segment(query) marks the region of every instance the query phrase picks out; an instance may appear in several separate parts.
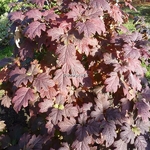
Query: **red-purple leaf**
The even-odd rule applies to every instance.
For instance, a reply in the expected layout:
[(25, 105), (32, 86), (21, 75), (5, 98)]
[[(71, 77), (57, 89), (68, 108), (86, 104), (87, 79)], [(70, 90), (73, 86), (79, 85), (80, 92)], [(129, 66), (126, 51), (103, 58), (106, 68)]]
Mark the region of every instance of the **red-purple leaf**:
[(41, 8), (44, 6), (44, 2), (47, 0), (31, 0), (29, 1), (36, 4)]
[(42, 72), (41, 68), (40, 67), (40, 63), (39, 65), (37, 60), (36, 60), (32, 62), (31, 61), (31, 65), (27, 72), (28, 75), (36, 75)]
[(40, 110), (38, 110), (42, 113), (47, 112), (49, 108), (51, 108), (53, 106), (54, 102), (52, 100), (48, 99), (44, 99), (44, 101), (40, 103), (39, 104)]
[(66, 104), (65, 107), (65, 115), (68, 117), (77, 117), (79, 112), (78, 111), (77, 107), (75, 107), (71, 104)]
[(47, 32), (49, 37), (50, 35), (52, 37), (52, 41), (56, 40), (59, 41), (60, 37), (60, 36), (64, 34), (64, 30), (62, 28), (58, 28), (54, 27), (55, 28), (49, 29)]
[(62, 146), (64, 147), (60, 147), (59, 150), (70, 150), (70, 148), (68, 144), (69, 143), (62, 143)]
[(86, 137), (81, 141), (75, 140), (72, 145), (72, 148), (78, 150), (90, 150), (89, 143), (91, 142), (91, 138), (90, 137)]
[(108, 122), (104, 122), (103, 127), (104, 125), (104, 128), (102, 132), (102, 134), (104, 138), (105, 141), (106, 139), (106, 147), (108, 147), (114, 143), (114, 138), (118, 137), (117, 136), (116, 131), (115, 132), (116, 128), (115, 123), (112, 121)]
[(17, 11), (15, 12), (11, 12), (8, 16), (11, 21), (19, 21), (17, 20), (22, 21), (23, 21), (25, 17), (21, 11)]
[(110, 77), (105, 80), (105, 84), (107, 84), (106, 88), (107, 92), (114, 92), (114, 94), (117, 90), (119, 86), (120, 87), (118, 74), (115, 72), (111, 72), (110, 75)]
[(73, 18), (74, 22), (75, 21), (81, 18), (82, 15), (85, 10), (84, 5), (80, 4), (78, 4), (74, 5), (71, 9), (73, 9), (66, 14), (68, 18)]
[(7, 96), (9, 95), (4, 95), (6, 96), (2, 97), (1, 101), (1, 105), (3, 105), (5, 107), (9, 108), (11, 104), (11, 99)]
[(139, 82), (141, 82), (139, 78), (138, 77), (134, 75), (130, 72), (129, 76), (128, 76), (130, 84), (131, 84), (132, 88), (140, 91), (142, 87), (141, 83)]
[(90, 5), (94, 8), (101, 9), (101, 8), (106, 11), (107, 9), (108, 13), (110, 9), (109, 2), (108, 4), (107, 0), (90, 0)]
[(35, 101), (36, 99), (35, 93), (34, 93), (33, 89), (24, 87), (21, 87), (23, 88), (19, 88), (16, 92), (15, 95), (17, 95), (13, 98), (12, 102), (14, 103), (14, 108), (16, 112), (20, 111), (21, 107), (24, 106), (22, 107), (27, 107), (28, 105), (28, 101), (30, 100), (31, 101)]
[(38, 74), (36, 78), (34, 80), (33, 85), (37, 90), (38, 91), (40, 92), (42, 90), (46, 91), (50, 88), (48, 87), (53, 87), (55, 85), (54, 81), (50, 79), (50, 76), (46, 73), (40, 73), (42, 74)]
[(84, 53), (88, 56), (89, 54), (92, 50), (91, 46), (95, 48), (98, 44), (98, 41), (94, 38), (83, 38), (82, 40), (80, 39), (76, 39), (75, 44), (78, 50), (81, 54)]
[(42, 12), (37, 9), (32, 9), (28, 11), (25, 15), (29, 18), (33, 18), (34, 20), (35, 21), (41, 19), (42, 15)]
[(86, 37), (90, 37), (94, 35), (96, 32), (100, 35), (101, 35), (102, 31), (104, 34), (105, 30), (105, 25), (103, 21), (104, 20), (102, 20), (99, 18), (95, 18), (88, 20), (84, 22), (78, 22), (76, 26), (80, 35), (82, 33), (84, 32), (84, 36)]
[(60, 131), (65, 132), (67, 132), (68, 136), (69, 135), (75, 126), (76, 124), (76, 120), (73, 118), (69, 118), (71, 119), (64, 118), (64, 121), (60, 122), (59, 122), (58, 126), (60, 127)]
[(25, 35), (28, 37), (32, 40), (37, 36), (40, 37), (41, 36), (41, 32), (42, 30), (45, 31), (46, 29), (46, 25), (43, 23), (38, 22), (40, 21), (35, 21), (30, 24), (29, 25), (25, 30)]
[(144, 122), (148, 122), (150, 117), (150, 104), (145, 101), (147, 100), (144, 99), (142, 100), (137, 102), (136, 105), (135, 105), (138, 110), (138, 116), (141, 117)]
[(27, 84), (28, 81), (32, 82), (33, 81), (33, 77), (32, 74), (28, 74), (26, 73), (26, 69), (24, 68), (19, 69), (18, 66), (16, 69), (15, 67), (15, 71), (14, 69), (10, 74), (10, 77), (15, 79), (12, 80), (15, 81), (15, 85), (18, 87), (21, 86), (22, 82), (24, 85), (28, 85)]
[(147, 141), (146, 141), (144, 136), (138, 136), (136, 139), (134, 144), (137, 149), (140, 150), (144, 150), (147, 146)]
[(59, 59), (59, 63), (62, 65), (66, 64), (65, 63), (69, 64), (70, 62), (69, 63), (70, 59), (73, 59), (71, 58), (75, 56), (75, 52), (76, 52), (75, 48), (73, 44), (69, 44), (67, 45), (59, 45), (59, 46), (56, 51), (56, 54), (59, 54), (58, 59)]
[(29, 141), (26, 146), (27, 149), (32, 149), (41, 150), (42, 148), (42, 143), (43, 145), (46, 141), (46, 138), (44, 136), (38, 135), (36, 138), (36, 135), (33, 135), (31, 139)]
[(127, 143), (126, 143), (120, 139), (120, 140), (114, 142), (114, 144), (113, 144), (115, 148), (115, 150), (127, 150)]
[(122, 140), (126, 143), (129, 143), (129, 141), (132, 145), (134, 143), (135, 135), (131, 128), (129, 124), (126, 123), (125, 126), (123, 126), (121, 127), (122, 131), (120, 135)]
[(46, 21), (53, 20), (57, 20), (55, 19), (60, 17), (56, 14), (55, 15), (55, 11), (53, 10), (47, 10), (41, 15), (43, 15)]
[(124, 52), (125, 52), (124, 55), (125, 58), (136, 59), (140, 58), (141, 56), (139, 49), (135, 47), (128, 45), (130, 44), (125, 44), (123, 48)]
[(114, 19), (115, 21), (121, 24), (123, 23), (123, 19), (122, 18), (123, 15), (121, 11), (118, 6), (114, 5), (113, 5), (111, 9), (110, 14)]
[(49, 87), (46, 91), (42, 89), (40, 92), (40, 95), (43, 99), (45, 97), (49, 99), (51, 99), (56, 96), (58, 92), (56, 92), (55, 88), (51, 87)]
[(54, 125), (55, 125), (62, 121), (63, 117), (64, 115), (65, 117), (64, 109), (53, 108), (51, 111), (51, 112), (47, 118), (48, 121), (49, 119), (49, 117)]
[(55, 81), (59, 88), (61, 92), (62, 93), (67, 94), (68, 90), (67, 92), (67, 85), (71, 86), (71, 82), (68, 76), (65, 76), (65, 73), (61, 70), (63, 69), (58, 69), (55, 73), (54, 81)]

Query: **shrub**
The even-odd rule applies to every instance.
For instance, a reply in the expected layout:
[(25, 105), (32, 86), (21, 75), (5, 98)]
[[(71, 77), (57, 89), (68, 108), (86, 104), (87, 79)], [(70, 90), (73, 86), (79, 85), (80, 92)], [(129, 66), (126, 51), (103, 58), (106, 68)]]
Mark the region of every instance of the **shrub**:
[[(53, 149), (58, 150), (67, 149), (85, 150), (96, 149), (112, 149), (123, 150), (137, 148), (138, 150), (149, 149), (149, 138), (150, 98), (149, 94), (150, 90), (145, 75), (145, 68), (141, 67), (143, 62), (148, 63), (149, 53), (148, 41), (145, 40), (139, 32), (131, 33), (121, 25), (127, 20), (127, 16), (114, 1), (98, 0), (82, 0), (78, 1), (62, 0), (57, 1), (35, 0), (29, 0), (34, 3), (36, 8), (23, 8), (15, 12), (9, 13), (9, 18), (12, 22), (11, 30), (15, 33), (16, 48), (13, 52), (15, 57), (12, 63), (1, 68), (1, 104), (8, 108), (12, 108), (18, 113), (23, 113), (26, 118), (27, 127), (23, 124), (15, 123), (15, 125), (6, 126), (6, 130), (0, 138), (2, 142), (1, 147), (4, 148), (4, 140), (5, 142), (5, 149), (41, 149), (46, 150)], [(127, 1), (125, 4), (131, 6)], [(18, 134), (15, 136), (16, 130)]]

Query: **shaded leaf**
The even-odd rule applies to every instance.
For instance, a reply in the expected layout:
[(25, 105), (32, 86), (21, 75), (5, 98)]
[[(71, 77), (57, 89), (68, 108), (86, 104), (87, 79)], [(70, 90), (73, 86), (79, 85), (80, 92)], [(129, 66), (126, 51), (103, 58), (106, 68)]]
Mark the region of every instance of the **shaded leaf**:
[(105, 141), (106, 139), (106, 147), (108, 147), (114, 143), (114, 138), (118, 137), (117, 136), (116, 131), (115, 132), (116, 128), (115, 123), (112, 121), (108, 122), (104, 122), (103, 124), (103, 128), (104, 128), (102, 132), (102, 134), (104, 138)]
[(42, 113), (47, 112), (49, 108), (51, 108), (53, 106), (54, 102), (52, 100), (48, 99), (44, 99), (44, 101), (40, 103), (39, 104), (40, 110), (38, 110)]
[(76, 124), (76, 120), (75, 119), (71, 117), (70, 119), (64, 118), (64, 121), (59, 122), (58, 126), (60, 127), (60, 131), (65, 132), (67, 132), (68, 136), (69, 135), (75, 126)]

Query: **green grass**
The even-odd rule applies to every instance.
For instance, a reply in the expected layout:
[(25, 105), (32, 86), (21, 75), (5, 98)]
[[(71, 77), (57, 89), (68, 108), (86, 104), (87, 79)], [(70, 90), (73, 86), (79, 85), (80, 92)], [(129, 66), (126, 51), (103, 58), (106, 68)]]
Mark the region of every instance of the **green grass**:
[[(124, 24), (124, 26), (128, 28), (130, 31), (134, 31), (136, 30), (133, 23), (133, 17), (138, 16), (143, 16), (145, 18), (145, 22), (147, 27), (150, 27), (150, 3), (144, 3), (146, 4), (141, 4), (134, 7), (138, 10), (137, 11), (131, 10), (128, 8), (125, 9), (125, 10), (129, 15), (129, 19), (128, 23)], [(148, 80), (149, 82), (150, 80), (150, 65), (147, 66), (144, 64), (141, 66), (146, 67), (147, 71), (146, 73), (146, 77)]]
[(13, 48), (12, 46), (7, 46), (4, 48), (0, 48), (0, 60), (4, 58), (12, 56), (12, 52)]
[(135, 6), (134, 6), (137, 10), (138, 11), (131, 10), (128, 8), (124, 9), (126, 13), (127, 12), (129, 15), (129, 19), (128, 23), (125, 24), (125, 25), (130, 31), (134, 31), (135, 29), (134, 25), (133, 24), (133, 18), (136, 16), (143, 16), (145, 18), (145, 22), (147, 27), (150, 27), (150, 3), (144, 3), (146, 4), (142, 4)]

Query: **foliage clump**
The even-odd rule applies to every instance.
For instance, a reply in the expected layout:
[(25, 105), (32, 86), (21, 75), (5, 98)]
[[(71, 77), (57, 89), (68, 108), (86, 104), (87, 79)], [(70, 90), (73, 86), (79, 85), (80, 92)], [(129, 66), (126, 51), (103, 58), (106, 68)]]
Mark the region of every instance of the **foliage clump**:
[[(139, 32), (130, 33), (122, 24), (127, 20), (128, 15), (122, 11), (115, 1), (99, 0), (82, 0), (78, 1), (62, 0), (57, 1), (41, 0), (29, 0), (34, 4), (35, 8), (25, 7), (9, 14), (9, 18), (12, 22), (11, 31), (16, 35), (14, 38), (16, 45), (14, 52), (15, 57), (10, 65), (6, 65), (1, 69), (0, 78), (2, 92), (1, 97), (1, 104), (8, 108), (13, 107), (16, 112), (24, 111), (26, 117), (27, 127), (21, 126), (20, 133), (15, 142), (11, 142), (12, 134), (7, 126), (6, 132), (0, 136), (2, 149), (40, 149), (47, 150), (52, 149), (59, 150), (63, 149), (68, 150), (73, 149), (77, 150), (104, 149), (102, 148), (121, 150), (132, 149), (136, 148), (139, 150), (149, 148), (149, 141), (150, 95), (149, 96), (150, 89), (145, 76), (146, 69), (141, 66), (143, 61), (148, 64), (149, 55), (150, 55), (148, 43)], [(133, 8), (129, 2), (125, 1), (125, 4)], [(2, 143), (7, 140), (5, 147)], [(14, 126), (13, 130), (15, 133), (16, 129)]]

